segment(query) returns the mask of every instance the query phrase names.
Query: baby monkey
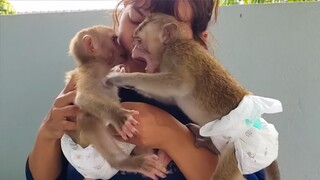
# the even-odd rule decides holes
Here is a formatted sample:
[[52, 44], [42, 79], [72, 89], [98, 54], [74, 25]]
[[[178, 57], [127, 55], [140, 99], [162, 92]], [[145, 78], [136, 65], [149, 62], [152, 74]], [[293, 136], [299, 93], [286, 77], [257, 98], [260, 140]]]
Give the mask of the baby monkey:
[[102, 80], [110, 71], [112, 67], [125, 61], [126, 56], [124, 51], [117, 41], [117, 36], [111, 28], [102, 25], [98, 25], [81, 30], [76, 34], [70, 42], [69, 51], [77, 63], [76, 69], [71, 72], [75, 77], [76, 81], [76, 87], [77, 93], [75, 99], [75, 104], [79, 107], [81, 111], [76, 117], [77, 125], [77, 129], [75, 133], [68, 133], [73, 139], [77, 143], [84, 147], [92, 144], [110, 164], [115, 169], [131, 172], [139, 172], [155, 180], [157, 176], [162, 176], [167, 170], [157, 162], [157, 155], [146, 154], [135, 156], [127, 156], [116, 143], [110, 128], [105, 128], [109, 125], [113, 127], [115, 131], [121, 135], [124, 140], [131, 136], [138, 131], [133, 127], [139, 123], [132, 116], [138, 112], [131, 110], [127, 110], [121, 107], [118, 95], [118, 88], [112, 85], [105, 85]]
[[[114, 85], [126, 87], [132, 87], [146, 96], [161, 100], [174, 102], [195, 122], [201, 126], [211, 122], [216, 119], [215, 123], [229, 122], [221, 118], [227, 115], [233, 110], [248, 96], [248, 99], [258, 99], [250, 97], [251, 93], [239, 84], [223, 66], [202, 46], [190, 37], [188, 35], [180, 24], [174, 17], [162, 14], [151, 14], [138, 26], [134, 34], [135, 44], [131, 57], [146, 61], [146, 73], [112, 73], [107, 76], [106, 82]], [[237, 161], [236, 152], [237, 151], [231, 142], [235, 142], [234, 137], [216, 135], [225, 143], [218, 148], [222, 153], [218, 166], [213, 176], [213, 180], [220, 180], [243, 179], [241, 173], [246, 174], [250, 174], [260, 169], [249, 172], [240, 171], [241, 166], [241, 162]], [[270, 147], [272, 153], [276, 155], [271, 157], [270, 160], [263, 165], [256, 163], [262, 169], [268, 166], [266, 173], [269, 179], [276, 180], [280, 179], [279, 171], [275, 160], [277, 156], [278, 151], [277, 144], [277, 133], [272, 124], [270, 128], [276, 135], [272, 138], [272, 143], [277, 145]], [[269, 127], [269, 124], [263, 120], [259, 118], [253, 122], [249, 119], [238, 120], [242, 127], [247, 128], [245, 122], [247, 121], [248, 127], [245, 131], [241, 130], [241, 135], [246, 133], [249, 137], [256, 132], [247, 130], [254, 127], [261, 128]], [[248, 157], [250, 162], [255, 156], [255, 152], [251, 152]], [[278, 107], [282, 108], [280, 102], [276, 100]], [[220, 128], [228, 128], [221, 124]], [[254, 166], [249, 163], [249, 169]], [[236, 118], [233, 122], [239, 122]], [[274, 112], [268, 111], [268, 113], [276, 113]], [[210, 136], [214, 142], [214, 137]], [[259, 140], [253, 143], [259, 143]]]

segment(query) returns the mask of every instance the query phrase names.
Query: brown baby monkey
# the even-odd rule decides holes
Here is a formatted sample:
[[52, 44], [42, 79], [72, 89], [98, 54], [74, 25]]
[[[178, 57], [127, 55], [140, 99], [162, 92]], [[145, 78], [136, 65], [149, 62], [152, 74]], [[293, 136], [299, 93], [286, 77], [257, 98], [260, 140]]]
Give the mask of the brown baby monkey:
[[[147, 73], [111, 73], [106, 78], [106, 82], [117, 86], [132, 87], [141, 93], [149, 97], [172, 102], [179, 106], [188, 117], [201, 126], [215, 119], [220, 119], [238, 106], [243, 97], [251, 93], [240, 85], [231, 75], [204, 47], [188, 36], [183, 27], [175, 18], [167, 15], [154, 13], [150, 15], [139, 25], [134, 34], [135, 44], [132, 54], [132, 58], [140, 59], [146, 61], [147, 65], [145, 69]], [[235, 148], [231, 146], [223, 150], [218, 166], [213, 176], [213, 180], [222, 180], [243, 179], [237, 164], [237, 160], [235, 156]], [[267, 169], [268, 178], [274, 180], [280, 179], [278, 167], [275, 160]]]
[[158, 157], [153, 154], [145, 154], [134, 156], [127, 156], [116, 143], [111, 129], [106, 126], [110, 126], [125, 139], [132, 136], [138, 131], [133, 127], [139, 123], [132, 116], [138, 112], [131, 110], [127, 110], [121, 107], [118, 95], [118, 87], [111, 85], [105, 85], [103, 78], [109, 73], [111, 68], [115, 65], [120, 64], [126, 60], [125, 52], [119, 44], [117, 40], [117, 36], [111, 28], [102, 25], [98, 25], [81, 30], [76, 34], [70, 42], [69, 51], [77, 63], [77, 68], [71, 73], [75, 76], [76, 82], [76, 93], [75, 103], [81, 110], [76, 118], [77, 124], [77, 129], [75, 133], [69, 132], [73, 140], [83, 147], [92, 144], [110, 164], [114, 168], [125, 171], [132, 172], [139, 172], [155, 180], [157, 176], [162, 176], [166, 173], [166, 169], [157, 161]]

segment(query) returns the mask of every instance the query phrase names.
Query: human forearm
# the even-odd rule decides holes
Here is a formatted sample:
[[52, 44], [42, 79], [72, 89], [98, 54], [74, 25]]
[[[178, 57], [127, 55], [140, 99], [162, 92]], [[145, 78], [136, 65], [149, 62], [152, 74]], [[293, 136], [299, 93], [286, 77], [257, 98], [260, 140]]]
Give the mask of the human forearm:
[[217, 165], [218, 160], [218, 156], [208, 149], [204, 147], [198, 148], [194, 146], [195, 138], [188, 128], [166, 112], [160, 109], [150, 105], [142, 103], [134, 103], [133, 102], [122, 103], [123, 108], [138, 110], [140, 114], [134, 117], [140, 122], [137, 128], [139, 133], [129, 140], [130, 142], [139, 146], [160, 149], [165, 151], [175, 162], [184, 175], [189, 180], [208, 180], [213, 173]]
[[177, 165], [184, 175], [188, 180], [209, 180], [213, 173], [217, 165], [218, 160], [218, 156], [216, 155], [206, 148], [202, 147], [198, 148], [194, 146], [195, 136], [194, 138], [193, 134], [188, 130], [189, 129], [181, 124], [177, 124], [180, 126], [171, 131], [166, 132], [171, 136], [170, 140], [163, 148], [169, 155]]
[[61, 159], [60, 140], [58, 139], [49, 139], [44, 136], [44, 131], [41, 127], [40, 130], [37, 136], [35, 144], [33, 149], [29, 155], [29, 167], [33, 177], [36, 180], [40, 180], [45, 179], [49, 180], [52, 179], [56, 179], [60, 173], [61, 169], [61, 163], [62, 165]]
[[52, 107], [44, 119], [40, 128], [36, 139], [35, 144], [29, 156], [28, 165], [34, 179], [44, 180], [43, 179], [49, 180], [57, 178], [61, 171], [62, 166], [61, 149], [60, 144], [60, 140], [63, 135], [65, 131], [70, 131], [76, 129], [76, 122], [69, 121], [67, 117], [74, 117], [77, 115], [78, 109], [73, 103], [76, 95], [74, 78], [71, 79], [55, 100]]

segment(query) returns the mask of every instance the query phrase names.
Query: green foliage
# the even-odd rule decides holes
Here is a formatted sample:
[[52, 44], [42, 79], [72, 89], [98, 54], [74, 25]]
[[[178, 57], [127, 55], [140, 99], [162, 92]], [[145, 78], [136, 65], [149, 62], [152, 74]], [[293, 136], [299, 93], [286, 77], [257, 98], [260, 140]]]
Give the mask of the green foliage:
[[289, 3], [294, 2], [315, 2], [320, 0], [221, 0], [220, 3], [220, 5], [224, 6], [231, 5], [246, 4], [250, 4], [267, 3], [284, 3], [291, 2]]
[[15, 8], [6, 0], [0, 0], [0, 15], [16, 14]]

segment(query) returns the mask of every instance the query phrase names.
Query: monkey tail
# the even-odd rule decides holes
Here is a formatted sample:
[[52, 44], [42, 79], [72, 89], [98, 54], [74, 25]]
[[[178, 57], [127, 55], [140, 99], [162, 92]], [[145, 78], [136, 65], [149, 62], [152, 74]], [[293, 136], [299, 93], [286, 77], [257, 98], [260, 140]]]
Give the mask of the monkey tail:
[[276, 160], [274, 161], [267, 167], [265, 169], [266, 180], [278, 180], [282, 179], [280, 177], [280, 172], [277, 161]]
[[84, 148], [90, 145], [90, 144], [83, 131], [80, 131], [79, 138], [79, 145]]

